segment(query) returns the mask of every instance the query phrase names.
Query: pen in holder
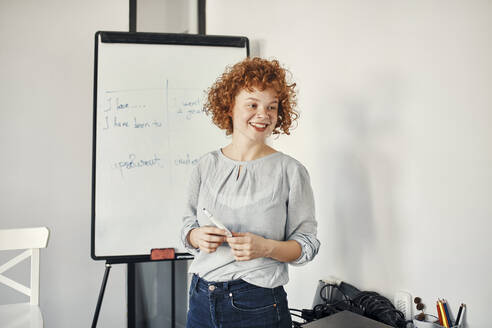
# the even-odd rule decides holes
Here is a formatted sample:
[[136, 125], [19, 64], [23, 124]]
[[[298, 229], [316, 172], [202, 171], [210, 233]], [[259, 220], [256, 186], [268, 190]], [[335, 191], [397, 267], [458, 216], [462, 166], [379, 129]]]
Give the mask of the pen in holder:
[[[462, 326], [461, 322], [457, 325], [447, 324], [452, 322], [447, 309], [447, 305], [445, 301], [439, 299], [436, 303], [438, 313], [439, 317], [425, 313], [424, 310], [426, 308], [422, 301], [420, 297], [415, 297], [414, 302], [416, 305], [416, 309], [422, 312], [414, 316], [413, 323], [414, 328], [461, 328]], [[459, 312], [457, 322], [461, 316], [462, 308], [465, 306], [462, 304]], [[442, 322], [445, 325], [441, 325]]]
[[[446, 328], [446, 327], [439, 324], [439, 320], [436, 316], [428, 314], [425, 314], [425, 316], [424, 320], [418, 320], [422, 318], [417, 315], [415, 316], [413, 320], [413, 324], [414, 328]], [[451, 326], [448, 328], [462, 328], [463, 326], [461, 322], [460, 324]]]

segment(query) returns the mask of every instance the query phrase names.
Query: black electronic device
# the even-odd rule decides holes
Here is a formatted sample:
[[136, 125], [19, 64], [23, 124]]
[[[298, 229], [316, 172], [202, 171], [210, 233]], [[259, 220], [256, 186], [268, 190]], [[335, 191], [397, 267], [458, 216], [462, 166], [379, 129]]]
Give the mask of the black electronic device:
[[342, 311], [332, 315], [313, 321], [301, 326], [307, 328], [391, 328], [391, 326], [385, 324], [371, 319], [357, 314], [350, 311]]

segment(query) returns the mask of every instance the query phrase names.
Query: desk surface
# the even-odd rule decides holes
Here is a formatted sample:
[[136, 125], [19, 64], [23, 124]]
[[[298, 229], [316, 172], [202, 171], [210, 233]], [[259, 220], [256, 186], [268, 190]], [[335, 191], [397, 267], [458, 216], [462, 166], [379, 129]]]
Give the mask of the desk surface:
[[390, 326], [385, 324], [363, 316], [357, 314], [349, 311], [343, 311], [338, 313], [331, 315], [304, 325], [301, 327], [312, 328], [393, 328]]

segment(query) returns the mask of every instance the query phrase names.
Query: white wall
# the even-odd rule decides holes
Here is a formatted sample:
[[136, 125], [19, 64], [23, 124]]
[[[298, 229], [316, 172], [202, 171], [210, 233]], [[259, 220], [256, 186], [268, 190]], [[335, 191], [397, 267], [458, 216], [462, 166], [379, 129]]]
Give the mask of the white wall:
[[334, 275], [364, 290], [374, 290], [392, 298], [396, 290], [407, 290], [414, 296], [421, 296], [430, 313], [434, 313], [437, 297], [447, 298], [455, 314], [460, 301], [468, 305], [467, 321], [469, 327], [489, 327], [489, 296], [492, 292], [492, 266], [489, 261], [492, 248], [489, 236], [492, 225], [492, 204], [490, 200], [492, 181], [492, 113], [491, 108], [492, 90], [492, 1], [304, 1], [214, 0], [207, 2], [207, 34], [248, 36], [252, 43], [253, 55], [277, 58], [291, 70], [298, 85], [301, 117], [298, 129], [289, 137], [282, 136], [274, 145], [302, 161], [309, 168], [316, 197], [321, 250], [314, 262], [301, 268], [291, 268], [291, 281], [287, 286], [291, 307], [310, 308], [318, 278]]
[[197, 21], [198, 13], [197, 0], [137, 0], [137, 32], [154, 32], [177, 33], [198, 33], [198, 25]]
[[[51, 232], [48, 248], [41, 251], [41, 285], [40, 304], [45, 318], [45, 328], [88, 327], [91, 323], [104, 271], [104, 262], [94, 262], [90, 257], [91, 185], [94, 35], [97, 30], [109, 30], [128, 31], [129, 0], [82, 1], [52, 0], [43, 1], [23, 0], [12, 1], [2, 0], [0, 4], [0, 137], [0, 228], [47, 226]], [[99, 327], [125, 327], [126, 320], [125, 268], [120, 265], [112, 268], [99, 321]], [[0, 295], [4, 296], [4, 289], [0, 289]]]

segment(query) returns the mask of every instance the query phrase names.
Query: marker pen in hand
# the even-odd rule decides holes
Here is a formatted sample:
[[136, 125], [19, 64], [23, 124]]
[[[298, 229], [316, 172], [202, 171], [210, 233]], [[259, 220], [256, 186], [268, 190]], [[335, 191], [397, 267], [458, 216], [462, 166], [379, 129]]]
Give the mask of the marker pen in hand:
[[232, 233], [217, 219], [205, 208], [202, 209], [205, 214], [215, 226], [226, 231], [226, 235], [230, 237], [232, 237]]

